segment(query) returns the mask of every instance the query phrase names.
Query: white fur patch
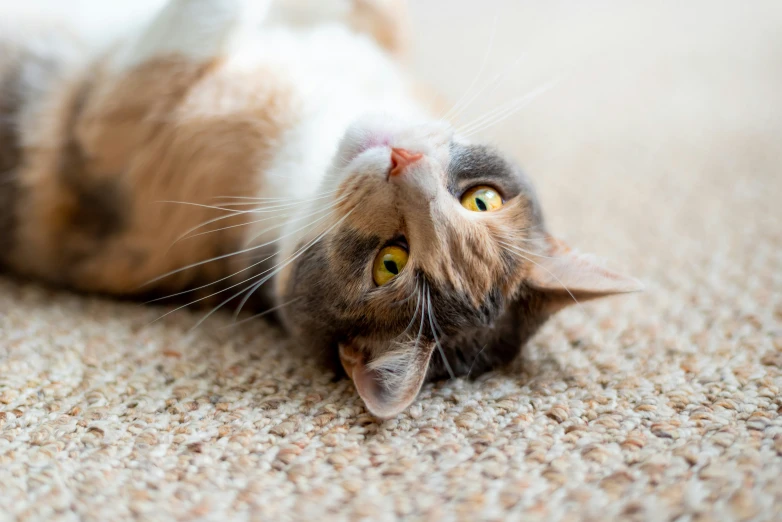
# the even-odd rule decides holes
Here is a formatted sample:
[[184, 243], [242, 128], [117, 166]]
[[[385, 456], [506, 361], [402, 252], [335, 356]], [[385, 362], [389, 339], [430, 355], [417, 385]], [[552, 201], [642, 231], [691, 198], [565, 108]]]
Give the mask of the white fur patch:
[[156, 16], [150, 25], [135, 35], [113, 63], [117, 70], [125, 70], [155, 57], [174, 54], [191, 58], [197, 61], [207, 60], [227, 53], [245, 31], [257, 30], [269, 9], [270, 0], [170, 0]]
[[[266, 27], [252, 39], [243, 43], [239, 51], [231, 55], [226, 68], [247, 71], [261, 67], [282, 72], [294, 86], [300, 109], [300, 122], [282, 136], [271, 166], [261, 173], [265, 180], [259, 197], [289, 197], [293, 200], [310, 200], [327, 190], [325, 180], [335, 159], [339, 143], [352, 123], [373, 113], [384, 111], [409, 121], [426, 121], [428, 117], [425, 110], [411, 99], [406, 78], [396, 63], [368, 37], [355, 34], [346, 27], [327, 24], [308, 28]], [[325, 228], [321, 226], [290, 235], [281, 242], [279, 261], [287, 260], [304, 241], [314, 239]], [[290, 223], [283, 231], [284, 236], [305, 224], [307, 220], [297, 220]], [[313, 204], [303, 203], [300, 210], [303, 216], [316, 210]], [[248, 231], [248, 237], [258, 236], [258, 229]], [[279, 236], [280, 230], [272, 230], [269, 235]]]
[[395, 397], [406, 393], [413, 384], [420, 379], [419, 373], [415, 371], [416, 367], [416, 353], [418, 349], [413, 342], [408, 343], [400, 343], [399, 347], [388, 351], [370, 362], [368, 366], [371, 370], [377, 372], [379, 380], [386, 391]]

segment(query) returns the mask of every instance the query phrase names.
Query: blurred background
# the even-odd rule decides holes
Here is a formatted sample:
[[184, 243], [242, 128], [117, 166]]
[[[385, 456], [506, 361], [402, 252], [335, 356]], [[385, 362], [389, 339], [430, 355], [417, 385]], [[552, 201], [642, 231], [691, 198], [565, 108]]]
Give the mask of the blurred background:
[[[583, 249], [597, 251], [662, 291], [657, 296], [667, 308], [665, 288], [697, 287], [719, 277], [723, 289], [734, 264], [762, 264], [768, 249], [775, 265], [782, 266], [782, 256], [771, 246], [782, 234], [782, 42], [782, 2], [691, 1], [687, 2], [554, 1], [548, 2], [501, 0], [476, 2], [423, 0], [411, 3], [415, 22], [415, 65], [419, 75], [457, 101], [477, 75], [479, 85], [490, 84], [463, 115], [466, 122], [555, 78], [558, 84], [521, 111], [483, 132], [484, 137], [513, 152], [538, 185], [552, 230]], [[753, 284], [746, 275], [733, 282], [740, 288]], [[781, 288], [767, 281], [768, 288]]]

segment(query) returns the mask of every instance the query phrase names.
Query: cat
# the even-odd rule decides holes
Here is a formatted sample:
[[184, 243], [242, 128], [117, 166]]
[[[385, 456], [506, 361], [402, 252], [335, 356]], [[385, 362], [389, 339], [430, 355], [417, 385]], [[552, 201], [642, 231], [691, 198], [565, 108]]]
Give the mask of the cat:
[[337, 357], [371, 414], [388, 419], [408, 408], [426, 381], [485, 373], [516, 358], [524, 344], [551, 315], [571, 303], [641, 289], [638, 280], [608, 270], [549, 235], [532, 182], [509, 156], [487, 145], [471, 142], [439, 115], [434, 103], [405, 71], [401, 59], [406, 39], [405, 4], [398, 0], [336, 0], [332, 2], [209, 0], [169, 0], [147, 27], [98, 56], [69, 38], [21, 31], [0, 37], [0, 208], [0, 264], [6, 271], [80, 291], [122, 296], [190, 297], [189, 303], [213, 303], [212, 312], [227, 305], [276, 315], [287, 332], [314, 353]]

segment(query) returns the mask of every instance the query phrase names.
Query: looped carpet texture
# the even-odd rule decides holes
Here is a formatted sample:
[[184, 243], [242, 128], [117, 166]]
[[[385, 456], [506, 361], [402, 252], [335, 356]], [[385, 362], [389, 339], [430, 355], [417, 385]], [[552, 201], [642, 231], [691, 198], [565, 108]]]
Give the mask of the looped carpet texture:
[[[459, 379], [427, 386], [411, 408], [391, 421], [379, 422], [366, 413], [349, 380], [337, 382], [281, 332], [261, 321], [233, 327], [230, 315], [219, 316], [197, 331], [190, 331], [203, 312], [181, 312], [153, 321], [169, 310], [70, 294], [0, 278], [0, 520], [398, 520], [782, 520], [782, 145], [782, 17], [775, 3], [704, 4], [702, 11], [663, 4], [655, 10], [625, 7], [598, 14], [505, 2], [485, 79], [511, 64], [521, 47], [532, 56], [489, 96], [482, 95], [463, 118], [466, 123], [555, 71], [574, 74], [522, 112], [483, 134], [515, 154], [537, 182], [552, 229], [576, 247], [603, 255], [646, 283], [646, 292], [571, 307], [552, 319], [524, 350], [512, 367], [471, 380]], [[417, 12], [418, 27], [441, 27], [441, 38], [418, 43], [417, 68], [456, 100], [479, 70], [492, 17], [476, 18], [475, 3], [455, 2], [452, 22], [442, 22], [442, 1]], [[465, 53], [458, 65], [444, 42], [457, 42], [461, 19]], [[469, 18], [489, 19], [484, 28], [463, 32]]]

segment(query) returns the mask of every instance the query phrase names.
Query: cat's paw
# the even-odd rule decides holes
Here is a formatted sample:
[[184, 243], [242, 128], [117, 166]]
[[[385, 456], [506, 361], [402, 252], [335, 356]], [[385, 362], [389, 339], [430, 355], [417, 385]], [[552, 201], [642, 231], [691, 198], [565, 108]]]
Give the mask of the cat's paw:
[[116, 69], [129, 69], [143, 62], [163, 56], [176, 55], [195, 61], [208, 60], [224, 54], [244, 30], [255, 31], [267, 15], [272, 2], [268, 0], [170, 0], [156, 15], [146, 28], [128, 41], [115, 59]]

